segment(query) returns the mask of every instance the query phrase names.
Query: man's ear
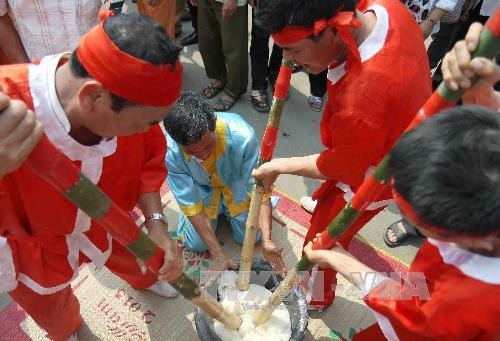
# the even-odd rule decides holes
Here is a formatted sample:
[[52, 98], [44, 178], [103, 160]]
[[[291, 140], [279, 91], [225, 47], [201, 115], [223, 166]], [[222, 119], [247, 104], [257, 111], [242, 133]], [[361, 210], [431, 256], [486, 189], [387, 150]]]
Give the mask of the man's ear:
[[78, 93], [78, 98], [79, 104], [81, 111], [87, 113], [91, 113], [100, 111], [99, 109], [100, 107], [102, 111], [102, 105], [107, 104], [109, 105], [109, 93], [100, 82], [93, 80], [89, 80], [82, 84]]

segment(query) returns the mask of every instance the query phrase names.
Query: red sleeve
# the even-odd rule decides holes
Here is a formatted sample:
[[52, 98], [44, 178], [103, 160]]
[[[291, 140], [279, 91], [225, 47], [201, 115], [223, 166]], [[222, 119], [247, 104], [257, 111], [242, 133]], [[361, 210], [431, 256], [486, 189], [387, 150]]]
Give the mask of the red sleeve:
[[472, 340], [488, 340], [498, 336], [498, 319], [500, 315], [500, 310], [496, 302], [491, 302], [490, 297], [494, 297], [500, 293], [500, 286], [477, 281], [462, 275], [457, 277], [449, 273], [444, 273], [439, 277], [429, 281], [429, 275], [417, 272], [408, 273], [414, 276], [413, 280], [406, 280], [404, 284], [394, 280], [386, 280], [369, 292], [364, 301], [375, 313], [380, 328], [387, 338], [394, 339], [394, 335], [403, 340], [425, 340], [430, 339], [453, 340], [463, 339]]
[[331, 144], [332, 148], [322, 151], [317, 161], [317, 167], [321, 173], [331, 179], [334, 179], [349, 184], [359, 186], [363, 181], [367, 170], [369, 166], [376, 166], [376, 162], [383, 153], [387, 137], [385, 129], [381, 126], [367, 121], [363, 119], [363, 113], [350, 112], [345, 114], [337, 114], [331, 118], [328, 128], [331, 132]]
[[155, 192], [159, 192], [161, 187], [167, 176], [167, 170], [165, 164], [165, 158], [167, 149], [166, 138], [159, 125], [154, 125], [145, 135], [145, 157], [142, 168], [139, 193], [141, 194]]

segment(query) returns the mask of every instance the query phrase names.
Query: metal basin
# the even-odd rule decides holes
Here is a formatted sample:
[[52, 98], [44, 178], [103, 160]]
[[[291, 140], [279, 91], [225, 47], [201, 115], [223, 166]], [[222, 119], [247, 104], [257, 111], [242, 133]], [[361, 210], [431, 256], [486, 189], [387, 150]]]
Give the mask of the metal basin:
[[[290, 315], [291, 323], [291, 336], [290, 340], [298, 341], [303, 340], [307, 327], [308, 322], [307, 305], [306, 299], [300, 288], [299, 286], [285, 298], [284, 303]], [[250, 279], [250, 283], [260, 285], [271, 291], [275, 290], [283, 278], [276, 274], [272, 273], [272, 268], [265, 260], [254, 258], [252, 262], [252, 273]], [[221, 341], [213, 330], [213, 319], [197, 307], [196, 309], [195, 322], [197, 332], [201, 341]], [[217, 282], [208, 286], [204, 289], [219, 300], [221, 300], [217, 292]]]

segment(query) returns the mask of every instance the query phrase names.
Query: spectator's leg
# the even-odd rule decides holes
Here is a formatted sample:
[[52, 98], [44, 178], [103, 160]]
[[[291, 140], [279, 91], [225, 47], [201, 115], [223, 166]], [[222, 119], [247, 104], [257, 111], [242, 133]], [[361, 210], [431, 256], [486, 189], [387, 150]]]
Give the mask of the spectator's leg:
[[437, 67], [438, 64], [447, 52], [448, 44], [454, 32], [456, 23], [452, 24], [440, 23], [440, 28], [438, 32], [432, 35], [433, 40], [429, 46], [427, 53], [431, 70]]
[[251, 68], [252, 86], [252, 90], [267, 90], [267, 85], [268, 64], [269, 56], [269, 40], [270, 34], [257, 25], [255, 21], [255, 10], [252, 8], [252, 22], [251, 41], [250, 52]]
[[268, 73], [268, 77], [269, 81], [273, 87], [274, 88], [278, 75], [282, 60], [283, 56], [283, 52], [281, 48], [277, 45], [273, 43], [273, 46], [269, 62]]
[[[247, 91], [248, 75], [248, 25], [248, 10], [247, 6], [239, 6], [231, 18], [222, 21], [220, 12], [217, 14], [219, 19], [222, 38], [222, 47], [227, 67], [227, 77], [228, 81], [226, 85], [225, 92], [234, 99], [239, 97]], [[222, 4], [216, 3], [218, 9], [222, 9]]]
[[199, 48], [204, 64], [207, 76], [225, 83], [227, 82], [227, 74], [226, 61], [223, 52], [220, 25], [219, 20], [216, 18], [221, 16], [221, 13], [216, 13], [217, 11], [221, 11], [222, 5], [211, 0], [198, 0], [198, 17], [199, 33], [198, 31]]
[[[468, 18], [465, 22], [460, 21], [455, 24], [454, 30], [451, 38], [448, 43], [446, 50], [447, 53], [454, 46], [457, 41], [464, 39], [467, 32], [470, 26], [474, 22], [480, 22], [484, 24], [487, 21], [488, 17], [482, 16], [480, 14], [480, 8], [482, 4], [481, 0], [470, 13]], [[441, 63], [439, 63], [435, 72], [432, 78], [432, 82], [433, 90], [435, 90], [442, 81], [441, 67]]]
[[322, 97], [325, 95], [327, 88], [327, 74], [328, 70], [326, 68], [324, 71], [316, 75], [309, 73], [310, 91], [311, 95], [317, 97]]
[[191, 16], [192, 26], [195, 32], [199, 31], [198, 30], [198, 8], [197, 6], [193, 6], [188, 0], [188, 4], [189, 10]]

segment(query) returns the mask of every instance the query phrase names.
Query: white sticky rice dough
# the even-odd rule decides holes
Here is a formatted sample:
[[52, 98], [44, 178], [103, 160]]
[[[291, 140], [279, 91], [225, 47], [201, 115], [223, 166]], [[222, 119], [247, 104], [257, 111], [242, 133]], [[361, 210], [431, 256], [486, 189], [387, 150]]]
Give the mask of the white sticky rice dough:
[[266, 323], [255, 327], [252, 320], [254, 315], [262, 306], [271, 295], [271, 291], [259, 285], [251, 284], [248, 291], [239, 291], [236, 287], [237, 273], [233, 271], [225, 271], [220, 279], [218, 288], [221, 299], [221, 303], [224, 308], [239, 315], [242, 319], [242, 323], [238, 331], [228, 330], [223, 324], [214, 319], [214, 331], [222, 341], [233, 341], [237, 340], [252, 341], [257, 340], [262, 341], [266, 340], [273, 341], [286, 341], [290, 339], [291, 335], [291, 327], [290, 316], [288, 311], [283, 303], [280, 304]]

